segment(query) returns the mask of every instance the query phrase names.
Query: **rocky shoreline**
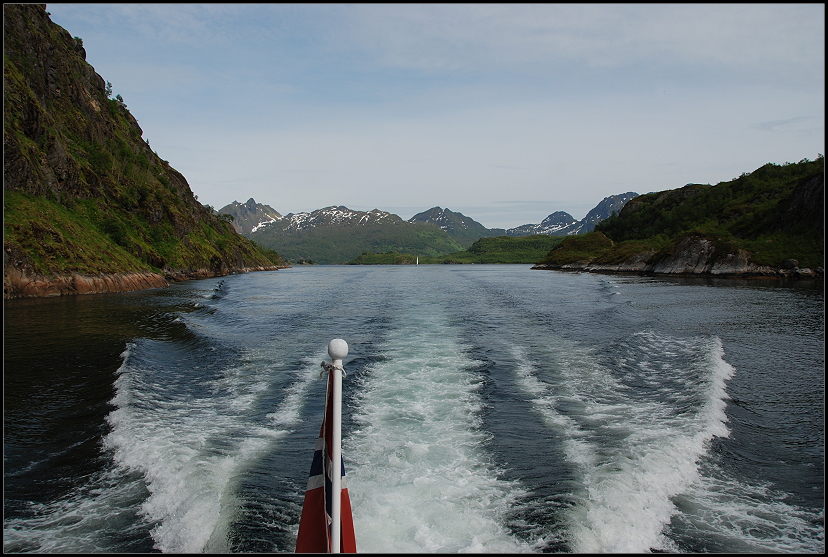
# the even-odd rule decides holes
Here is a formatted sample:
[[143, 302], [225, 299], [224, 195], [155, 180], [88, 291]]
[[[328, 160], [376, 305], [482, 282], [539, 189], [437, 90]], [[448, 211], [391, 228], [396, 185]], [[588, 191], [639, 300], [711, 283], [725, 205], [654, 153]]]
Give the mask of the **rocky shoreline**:
[[4, 299], [48, 297], [55, 296], [126, 292], [169, 286], [173, 282], [202, 279], [241, 273], [263, 271], [274, 271], [288, 267], [284, 266], [259, 266], [240, 269], [225, 273], [218, 273], [209, 269], [201, 269], [185, 272], [177, 271], [164, 274], [148, 272], [118, 273], [94, 275], [84, 275], [76, 273], [60, 276], [30, 276], [14, 268], [7, 268], [4, 278]]
[[750, 254], [743, 250], [716, 257], [714, 242], [694, 235], [684, 239], [669, 256], [653, 263], [648, 262], [657, 252], [641, 252], [618, 264], [604, 264], [591, 261], [580, 261], [564, 264], [536, 264], [531, 268], [537, 270], [565, 270], [604, 273], [629, 273], [647, 275], [732, 278], [806, 279], [815, 279], [824, 280], [824, 267], [813, 269], [799, 267], [799, 262], [793, 259], [786, 260], [780, 268], [750, 263]]
[[720, 270], [716, 272], [690, 272], [686, 271], [674, 272], [666, 272], [654, 270], [647, 268], [640, 269], [635, 266], [617, 265], [593, 265], [585, 263], [575, 263], [564, 265], [535, 265], [530, 269], [537, 270], [551, 270], [588, 272], [614, 274], [626, 274], [670, 276], [722, 278], [757, 279], [791, 279], [824, 280], [824, 269], [820, 267], [815, 269], [797, 267], [792, 269], [761, 267], [757, 266], [752, 270], [741, 272], [728, 272]]

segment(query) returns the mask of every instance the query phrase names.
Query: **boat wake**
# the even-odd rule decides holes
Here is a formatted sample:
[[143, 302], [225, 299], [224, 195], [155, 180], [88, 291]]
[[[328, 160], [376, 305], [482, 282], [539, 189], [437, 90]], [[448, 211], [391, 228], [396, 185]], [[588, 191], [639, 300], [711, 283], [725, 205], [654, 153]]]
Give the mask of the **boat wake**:
[[601, 364], [594, 355], [571, 344], [552, 350], [558, 357], [546, 368], [529, 359], [524, 349], [513, 348], [520, 387], [531, 397], [534, 406], [552, 428], [562, 433], [567, 457], [580, 471], [582, 488], [567, 516], [572, 548], [576, 552], [639, 552], [666, 547], [663, 530], [677, 511], [673, 499], [699, 480], [698, 461], [705, 453], [713, 436], [727, 436], [725, 408], [727, 380], [734, 370], [723, 358], [721, 342], [717, 339], [675, 339], [651, 333], [641, 333], [630, 338], [626, 345], [618, 347], [618, 357], [611, 368]]

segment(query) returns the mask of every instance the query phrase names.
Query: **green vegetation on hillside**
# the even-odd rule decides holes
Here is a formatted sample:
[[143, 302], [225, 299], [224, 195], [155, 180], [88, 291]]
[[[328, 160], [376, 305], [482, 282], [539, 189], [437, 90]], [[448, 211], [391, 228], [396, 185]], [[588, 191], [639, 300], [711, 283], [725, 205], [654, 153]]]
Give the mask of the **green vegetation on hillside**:
[[539, 263], [547, 265], [563, 265], [579, 262], [590, 262], [598, 264], [618, 264], [644, 252], [653, 252], [649, 262], [659, 261], [671, 254], [680, 241], [689, 234], [711, 240], [721, 256], [741, 250], [751, 253], [751, 262], [761, 265], [780, 266], [785, 259], [797, 259], [802, 267], [820, 267], [824, 265], [824, 158], [820, 154], [816, 160], [782, 165], [766, 164], [753, 172], [715, 186], [691, 184], [679, 189], [647, 194], [630, 200], [621, 212], [598, 224], [593, 233], [576, 238], [569, 238]]
[[[475, 242], [468, 250], [459, 251], [435, 257], [419, 257], [419, 264], [530, 264], [534, 263], [551, 249], [563, 241], [563, 237], [544, 235], [513, 237], [505, 236], [481, 238]], [[417, 260], [417, 256], [406, 253], [398, 253], [394, 251], [383, 253], [377, 253], [365, 252], [353, 260], [348, 264], [414, 264]]]
[[604, 253], [613, 246], [613, 242], [601, 232], [591, 232], [587, 234], [571, 236], [564, 239], [556, 248], [549, 252], [543, 262], [547, 264], [562, 265], [589, 261], [598, 255]]
[[352, 260], [363, 252], [384, 253], [391, 251], [402, 253], [412, 253], [421, 257], [435, 256], [460, 250], [461, 246], [437, 226], [421, 223], [409, 223], [401, 221], [384, 224], [368, 224], [317, 226], [295, 233], [286, 233], [278, 227], [265, 227], [249, 236], [258, 243], [276, 250], [289, 261], [310, 260], [320, 264], [340, 264]]
[[530, 264], [536, 262], [540, 256], [557, 246], [564, 238], [550, 235], [536, 235], [519, 237], [502, 236], [478, 239], [467, 251], [453, 253], [443, 257], [441, 263], [470, 263], [487, 264], [491, 263], [504, 264]]
[[142, 262], [123, 248], [129, 241], [130, 231], [120, 221], [102, 218], [96, 200], [85, 200], [72, 211], [53, 201], [20, 192], [6, 191], [4, 197], [4, 233], [8, 243], [12, 242], [28, 256], [34, 272], [41, 275], [49, 272], [64, 274], [75, 272], [92, 275], [120, 270], [120, 272], [137, 272], [153, 270], [150, 264]]
[[[392, 250], [384, 253], [373, 253], [369, 251], [364, 252], [346, 264], [352, 265], [405, 265], [418, 264], [420, 257], [410, 254], [402, 254]], [[426, 257], [423, 257], [423, 263], [426, 263]]]
[[150, 149], [140, 127], [119, 95], [111, 99], [111, 84], [105, 82], [84, 59], [83, 43], [50, 21], [42, 5], [4, 5], [4, 247], [8, 265], [28, 275], [100, 274], [151, 271], [184, 275], [200, 270], [221, 274], [246, 267], [266, 267], [284, 264], [277, 254], [265, 251], [236, 233], [230, 224], [197, 202], [185, 178]]

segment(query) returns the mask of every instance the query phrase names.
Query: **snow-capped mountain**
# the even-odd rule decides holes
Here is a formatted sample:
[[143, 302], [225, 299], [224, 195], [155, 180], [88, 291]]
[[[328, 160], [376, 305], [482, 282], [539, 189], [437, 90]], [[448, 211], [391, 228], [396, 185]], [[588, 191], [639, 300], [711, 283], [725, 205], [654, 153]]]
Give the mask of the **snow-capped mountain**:
[[539, 224], [528, 224], [508, 230], [487, 228], [475, 220], [460, 213], [438, 207], [419, 213], [407, 221], [394, 214], [376, 209], [369, 211], [351, 210], [344, 206], [331, 206], [309, 212], [290, 213], [283, 216], [269, 206], [258, 204], [252, 198], [244, 204], [234, 202], [218, 212], [234, 216], [234, 224], [241, 233], [265, 247], [276, 250], [282, 256], [292, 261], [313, 261], [319, 263], [340, 263], [351, 259], [366, 251], [384, 253], [390, 250], [402, 253], [445, 254], [467, 248], [480, 238], [507, 235], [511, 236], [550, 235], [561, 236], [584, 233], [592, 230], [598, 222], [621, 210], [625, 203], [638, 195], [631, 192], [605, 198], [579, 222], [564, 211], [553, 212]]
[[269, 223], [262, 223], [262, 227], [274, 226], [286, 232], [298, 232], [321, 226], [347, 226], [385, 224], [396, 224], [405, 222], [399, 216], [376, 209], [367, 212], [352, 210], [342, 206], [332, 206], [310, 212], [291, 213], [279, 219], [275, 219]]
[[506, 235], [513, 236], [522, 236], [542, 234], [553, 235], [566, 235], [568, 230], [579, 223], [569, 213], [562, 211], [556, 211], [548, 216], [539, 224], [527, 224], [506, 230]]
[[257, 203], [252, 197], [244, 204], [235, 201], [218, 210], [218, 214], [230, 214], [233, 218], [232, 224], [238, 233], [245, 235], [254, 232], [260, 227], [270, 222], [282, 218], [281, 214], [270, 206]]
[[560, 236], [582, 234], [592, 231], [599, 222], [608, 218], [614, 213], [619, 213], [625, 204], [630, 200], [639, 195], [633, 191], [621, 194], [613, 195], [605, 198], [580, 221], [576, 220], [568, 213], [560, 211], [551, 214], [539, 224], [528, 224], [507, 230], [506, 234], [512, 236], [521, 236], [543, 234]]

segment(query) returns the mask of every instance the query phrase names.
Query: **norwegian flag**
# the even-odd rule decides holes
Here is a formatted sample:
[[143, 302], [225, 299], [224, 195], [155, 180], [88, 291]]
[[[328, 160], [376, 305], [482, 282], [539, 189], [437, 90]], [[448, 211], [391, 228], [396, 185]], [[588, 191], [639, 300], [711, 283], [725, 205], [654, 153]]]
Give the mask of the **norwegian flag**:
[[[296, 553], [330, 553], [332, 547], [331, 538], [332, 488], [331, 475], [334, 468], [331, 455], [332, 437], [330, 425], [333, 421], [333, 407], [332, 394], [333, 384], [332, 373], [328, 373], [325, 415], [315, 449], [301, 515], [296, 545]], [[345, 553], [356, 553], [356, 545], [350, 500], [346, 484], [344, 462], [340, 461], [341, 483], [341, 531], [340, 552]]]

